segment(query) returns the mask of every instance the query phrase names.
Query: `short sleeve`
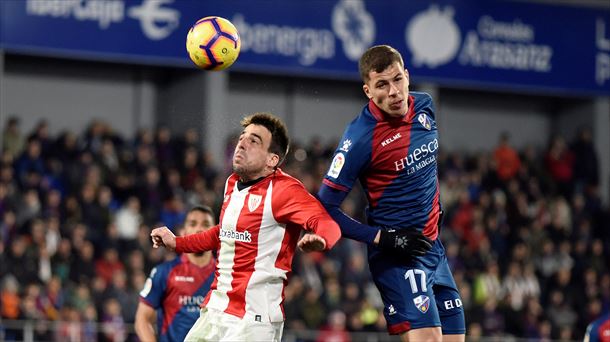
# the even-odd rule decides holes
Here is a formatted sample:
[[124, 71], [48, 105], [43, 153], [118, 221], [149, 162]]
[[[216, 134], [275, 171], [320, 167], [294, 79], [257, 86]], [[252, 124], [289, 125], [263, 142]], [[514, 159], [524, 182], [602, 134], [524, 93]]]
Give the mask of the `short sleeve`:
[[150, 275], [146, 281], [143, 288], [140, 292], [140, 297], [147, 303], [152, 307], [156, 309], [160, 308], [162, 303], [163, 295], [167, 286], [167, 278], [169, 269], [167, 264], [162, 264], [152, 269]]

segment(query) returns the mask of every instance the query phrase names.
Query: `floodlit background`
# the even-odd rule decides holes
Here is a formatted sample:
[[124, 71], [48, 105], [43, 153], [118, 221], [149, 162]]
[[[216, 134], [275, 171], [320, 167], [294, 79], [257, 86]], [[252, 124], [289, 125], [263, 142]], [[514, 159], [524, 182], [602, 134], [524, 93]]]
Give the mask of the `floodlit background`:
[[[160, 224], [178, 228], [187, 208], [200, 202], [219, 210], [230, 165], [230, 154], [241, 116], [267, 110], [285, 119], [294, 145], [284, 169], [301, 180], [312, 193], [316, 193], [346, 124], [359, 113], [366, 102], [356, 64], [363, 50], [375, 44], [390, 44], [402, 53], [411, 77], [411, 90], [429, 92], [435, 100], [440, 137], [439, 172], [442, 202], [447, 214], [441, 235], [454, 276], [459, 286], [466, 314], [468, 340], [582, 340], [587, 324], [610, 310], [610, 6], [605, 1], [315, 0], [311, 1], [73, 0], [0, 0], [0, 308], [0, 340], [134, 341], [133, 320], [139, 292], [152, 267], [174, 256], [151, 248], [148, 233]], [[382, 303], [368, 272], [365, 247], [344, 239], [329, 254], [296, 254], [292, 279], [286, 290], [285, 341], [396, 340], [386, 334]], [[241, 33], [242, 53], [232, 68], [215, 74], [194, 68], [185, 51], [186, 32], [198, 18], [215, 14], [231, 20]], [[358, 188], [345, 201], [343, 210], [363, 221], [365, 202]]]

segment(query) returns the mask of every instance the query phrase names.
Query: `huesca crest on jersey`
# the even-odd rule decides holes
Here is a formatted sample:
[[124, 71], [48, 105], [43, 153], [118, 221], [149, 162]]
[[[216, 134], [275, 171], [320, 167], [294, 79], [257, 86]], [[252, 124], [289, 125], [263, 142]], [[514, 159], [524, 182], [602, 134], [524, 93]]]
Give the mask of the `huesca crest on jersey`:
[[425, 114], [421, 113], [423, 114], [419, 114], [418, 119], [418, 120], [422, 125], [422, 126], [428, 130], [432, 129], [431, 128], [431, 123], [429, 117]]

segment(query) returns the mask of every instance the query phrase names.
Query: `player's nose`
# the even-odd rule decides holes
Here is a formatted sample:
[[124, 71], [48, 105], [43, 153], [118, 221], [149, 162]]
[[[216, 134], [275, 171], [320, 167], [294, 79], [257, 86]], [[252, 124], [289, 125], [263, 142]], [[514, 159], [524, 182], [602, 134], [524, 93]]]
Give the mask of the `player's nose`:
[[400, 90], [399, 91], [399, 87], [396, 84], [392, 83], [390, 83], [390, 89], [389, 87], [390, 93], [390, 95], [394, 96], [398, 94]]

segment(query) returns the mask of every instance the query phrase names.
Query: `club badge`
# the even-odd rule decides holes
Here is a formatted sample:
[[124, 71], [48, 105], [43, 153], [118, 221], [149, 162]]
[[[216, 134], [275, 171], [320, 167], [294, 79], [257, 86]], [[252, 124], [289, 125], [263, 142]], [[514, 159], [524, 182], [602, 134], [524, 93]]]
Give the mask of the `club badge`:
[[413, 301], [418, 310], [424, 314], [428, 312], [430, 302], [430, 298], [425, 295], [421, 295], [413, 299]]
[[429, 117], [425, 114], [421, 113], [423, 114], [419, 114], [418, 119], [418, 120], [422, 126], [428, 130], [432, 129], [431, 128], [431, 123]]

